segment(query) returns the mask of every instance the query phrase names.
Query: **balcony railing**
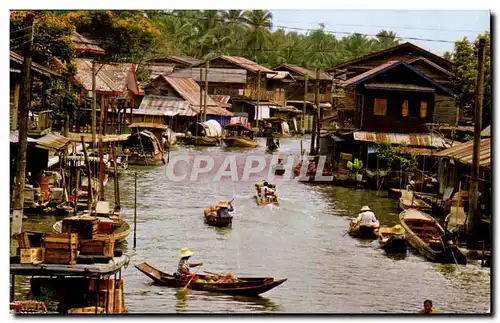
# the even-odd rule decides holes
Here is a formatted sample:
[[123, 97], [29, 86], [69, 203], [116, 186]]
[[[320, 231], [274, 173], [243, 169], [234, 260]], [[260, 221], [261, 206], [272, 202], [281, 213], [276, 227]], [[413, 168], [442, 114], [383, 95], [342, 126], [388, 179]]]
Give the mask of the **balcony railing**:
[[[330, 93], [320, 93], [319, 96], [319, 102], [331, 102], [332, 98], [332, 94]], [[315, 100], [315, 93], [307, 93], [306, 96], [306, 100], [314, 102]]]

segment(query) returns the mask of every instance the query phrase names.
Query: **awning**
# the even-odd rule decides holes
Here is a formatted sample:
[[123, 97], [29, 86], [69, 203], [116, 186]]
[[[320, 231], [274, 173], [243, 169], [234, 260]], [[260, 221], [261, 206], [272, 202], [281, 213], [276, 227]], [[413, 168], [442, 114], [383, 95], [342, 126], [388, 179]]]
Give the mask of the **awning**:
[[436, 135], [430, 134], [410, 134], [388, 133], [378, 133], [372, 132], [358, 131], [353, 133], [354, 140], [360, 141], [375, 142], [382, 142], [397, 145], [405, 143], [409, 146], [429, 147], [436, 148], [448, 148], [450, 145], [446, 143], [445, 139]]
[[168, 126], [164, 124], [156, 123], [141, 122], [137, 122], [127, 126], [130, 128], [142, 128], [159, 129], [164, 130], [168, 129]]
[[342, 142], [346, 140], [333, 134], [330, 135], [330, 136], [333, 140], [337, 142]]
[[58, 135], [49, 133], [49, 134], [37, 139], [36, 142], [36, 146], [43, 149], [60, 150], [66, 147], [71, 141], [70, 139], [63, 136]]
[[[451, 148], [443, 150], [435, 154], [435, 156], [440, 157], [447, 157], [458, 161], [465, 164], [472, 165], [473, 154], [474, 148], [473, 141], [468, 141], [460, 144]], [[485, 138], [480, 141], [480, 148], [479, 165], [482, 167], [491, 167], [491, 138]]]
[[423, 92], [434, 93], [435, 89], [433, 88], [420, 86], [411, 84], [391, 83], [371, 83], [363, 85], [367, 89], [389, 90], [398, 91], [419, 92]]

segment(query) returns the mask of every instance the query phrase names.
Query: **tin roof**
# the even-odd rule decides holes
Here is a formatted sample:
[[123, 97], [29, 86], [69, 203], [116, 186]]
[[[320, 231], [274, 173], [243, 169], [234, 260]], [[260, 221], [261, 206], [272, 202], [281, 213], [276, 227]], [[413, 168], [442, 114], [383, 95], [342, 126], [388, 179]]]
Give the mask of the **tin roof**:
[[[43, 66], [37, 63], [33, 62], [31, 64], [31, 68], [35, 71], [41, 74], [49, 77], [52, 76], [62, 77], [62, 74], [52, 69]], [[24, 62], [24, 58], [23, 56], [12, 51], [10, 51], [10, 60], [15, 62], [19, 64], [23, 64]]]
[[246, 70], [251, 72], [256, 73], [259, 71], [266, 73], [273, 73], [273, 71], [246, 58], [238, 56], [233, 56], [221, 55], [223, 56], [216, 57], [211, 60], [214, 60], [219, 58], [234, 64]]
[[73, 43], [76, 52], [87, 52], [102, 55], [106, 52], [102, 48], [98, 46], [96, 42], [85, 37], [76, 32], [73, 32], [71, 39]]
[[276, 70], [277, 74], [269, 74], [271, 73], [266, 74], [266, 78], [276, 80], [282, 80], [288, 77], [293, 81], [295, 81], [295, 79], [290, 72], [286, 71], [277, 71]]
[[[96, 77], [96, 92], [104, 93], [121, 94], [128, 89], [137, 94], [139, 91], [135, 77], [135, 68], [133, 64], [127, 63], [106, 64], [102, 65], [97, 62], [96, 67], [97, 74]], [[77, 74], [75, 75], [75, 79], [82, 84], [87, 91], [92, 91], [92, 60], [79, 58], [75, 60], [77, 68]]]
[[[64, 148], [70, 143], [71, 139], [57, 134], [50, 133], [46, 135], [36, 139], [28, 137], [28, 143], [35, 143], [38, 148], [47, 149], [59, 150]], [[18, 130], [10, 131], [10, 143], [19, 143], [19, 134]]]
[[[281, 69], [279, 68], [284, 68], [292, 71], [303, 76], [308, 75], [308, 78], [312, 80], [316, 80], [316, 71], [314, 70], [307, 69], [307, 68], [291, 64], [282, 64], [277, 67], [273, 70]], [[325, 72], [320, 70], [320, 80], [332, 80], [333, 76], [328, 73]]]
[[198, 108], [194, 109], [187, 101], [181, 100], [173, 100], [169, 97], [154, 95], [145, 95], [141, 103], [139, 108], [133, 111], [134, 114], [141, 115], [150, 115], [169, 116], [173, 116], [177, 115], [182, 116], [194, 116], [198, 114], [199, 110]]
[[160, 129], [164, 130], [168, 129], [168, 126], [164, 124], [157, 123], [141, 122], [136, 122], [131, 124], [127, 127], [132, 128], [143, 128]]
[[489, 125], [489, 126], [482, 130], [481, 135], [481, 137], [491, 137], [491, 125]]
[[149, 79], [154, 79], [161, 75], [167, 75], [173, 72], [174, 68], [174, 65], [170, 64], [166, 64], [156, 63], [148, 66], [150, 72], [150, 76]]
[[[474, 141], [468, 141], [460, 144], [451, 148], [443, 150], [435, 154], [435, 156], [440, 157], [446, 157], [454, 159], [460, 162], [465, 164], [472, 165]], [[491, 167], [491, 138], [485, 138], [480, 141], [480, 148], [479, 165], [483, 167]]]
[[[198, 84], [191, 78], [182, 78], [178, 77], [162, 76], [181, 96], [193, 106], [200, 106], [200, 88]], [[207, 106], [217, 106], [217, 104], [207, 95], [207, 103], [206, 101]], [[205, 92], [202, 88], [202, 94]]]
[[442, 148], [448, 148], [449, 146], [446, 142], [444, 138], [435, 135], [429, 134], [409, 134], [387, 133], [380, 133], [360, 131], [357, 131], [353, 133], [354, 140], [362, 141], [375, 142], [383, 142], [397, 145], [400, 144], [405, 143], [409, 146], [429, 147]]
[[[238, 83], [245, 84], [247, 81], [247, 70], [243, 69], [217, 68], [208, 68], [208, 82], [219, 83]], [[202, 78], [205, 78], [205, 68], [201, 68], [191, 67], [176, 71], [167, 76], [174, 77], [193, 78], [196, 82], [200, 82], [200, 68], [201, 69], [203, 74]]]
[[400, 62], [398, 61], [389, 61], [358, 75], [347, 80], [341, 83], [341, 87], [346, 87], [357, 83], [369, 77], [377, 74], [380, 72], [384, 71], [390, 67], [391, 67], [395, 65]]
[[170, 55], [169, 56], [165, 56], [156, 58], [151, 61], [158, 62], [167, 61], [171, 61], [179, 63], [190, 66], [191, 65], [202, 63], [202, 60], [200, 60], [196, 58], [188, 56], [184, 56]]
[[408, 61], [408, 63], [412, 65], [413, 64], [417, 62], [423, 62], [428, 65], [448, 75], [451, 75], [451, 72], [440, 66], [434, 63], [428, 59], [423, 57], [418, 57]]
[[232, 107], [232, 104], [228, 103], [231, 98], [231, 96], [227, 95], [209, 95], [216, 104], [220, 107], [228, 108]]

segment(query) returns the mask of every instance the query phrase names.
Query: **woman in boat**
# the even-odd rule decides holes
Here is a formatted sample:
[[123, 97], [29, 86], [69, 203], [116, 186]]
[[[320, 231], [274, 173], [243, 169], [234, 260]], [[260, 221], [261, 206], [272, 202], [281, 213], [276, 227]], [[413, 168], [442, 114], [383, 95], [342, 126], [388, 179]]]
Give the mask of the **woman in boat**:
[[189, 263], [188, 261], [190, 257], [194, 254], [189, 248], [183, 248], [182, 250], [181, 248], [180, 259], [177, 270], [174, 276], [177, 277], [193, 276], [194, 275], [190, 273], [190, 268], [197, 267], [203, 265], [203, 262], [195, 263]]
[[231, 201], [227, 201], [221, 200], [217, 206], [217, 216], [220, 217], [227, 217], [229, 216], [229, 212], [233, 212], [234, 210]]
[[378, 227], [379, 226], [379, 222], [376, 217], [372, 210], [367, 206], [363, 206], [361, 209], [357, 219], [354, 221], [357, 226], [374, 226]]

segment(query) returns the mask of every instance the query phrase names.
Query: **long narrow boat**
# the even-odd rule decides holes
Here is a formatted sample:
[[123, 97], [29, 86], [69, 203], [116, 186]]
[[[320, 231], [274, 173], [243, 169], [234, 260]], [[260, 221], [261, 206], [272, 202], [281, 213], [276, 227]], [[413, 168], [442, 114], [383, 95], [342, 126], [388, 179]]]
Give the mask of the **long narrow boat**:
[[223, 217], [219, 217], [214, 206], [213, 206], [204, 210], [204, 216], [205, 222], [206, 224], [218, 227], [226, 227], [231, 226], [233, 217], [232, 215]]
[[350, 236], [362, 239], [376, 239], [378, 238], [377, 231], [379, 227], [378, 225], [357, 225], [353, 220], [350, 225], [349, 230], [348, 228], [348, 233]]
[[402, 210], [411, 209], [409, 208], [418, 209], [427, 212], [432, 212], [432, 206], [427, 203], [423, 200], [417, 197], [415, 193], [413, 191], [403, 190], [401, 192], [401, 197], [399, 198], [401, 211]]
[[258, 146], [258, 142], [254, 138], [254, 131], [248, 126], [244, 125], [240, 123], [231, 123], [233, 124], [228, 124], [224, 126], [224, 136], [223, 141], [227, 147], [254, 147]]
[[446, 233], [441, 226], [433, 217], [417, 209], [408, 209], [401, 212], [399, 216], [401, 224], [406, 231], [409, 244], [419, 252], [423, 256], [429, 260], [440, 263], [450, 263], [467, 264], [467, 258], [452, 241], [443, 241], [442, 236]]
[[[153, 267], [146, 263], [142, 263], [135, 266], [137, 269], [153, 280], [154, 283], [160, 285], [174, 287], [185, 287], [189, 283], [188, 288], [193, 290], [197, 290], [250, 296], [256, 296], [272, 289], [280, 285], [288, 279], [275, 280], [271, 277], [238, 277], [238, 282], [226, 283], [216, 283], [198, 282], [193, 279], [190, 283], [188, 279], [183, 279], [177, 278], [167, 273], [165, 273]], [[202, 280], [208, 279], [211, 276], [205, 275], [196, 275]]]
[[261, 195], [260, 191], [263, 184], [263, 181], [262, 181], [255, 184], [256, 193], [255, 196], [256, 201], [259, 206], [265, 206], [271, 204], [278, 206], [280, 205], [276, 191], [275, 192], [275, 200], [271, 202], [271, 201], [261, 199]]

